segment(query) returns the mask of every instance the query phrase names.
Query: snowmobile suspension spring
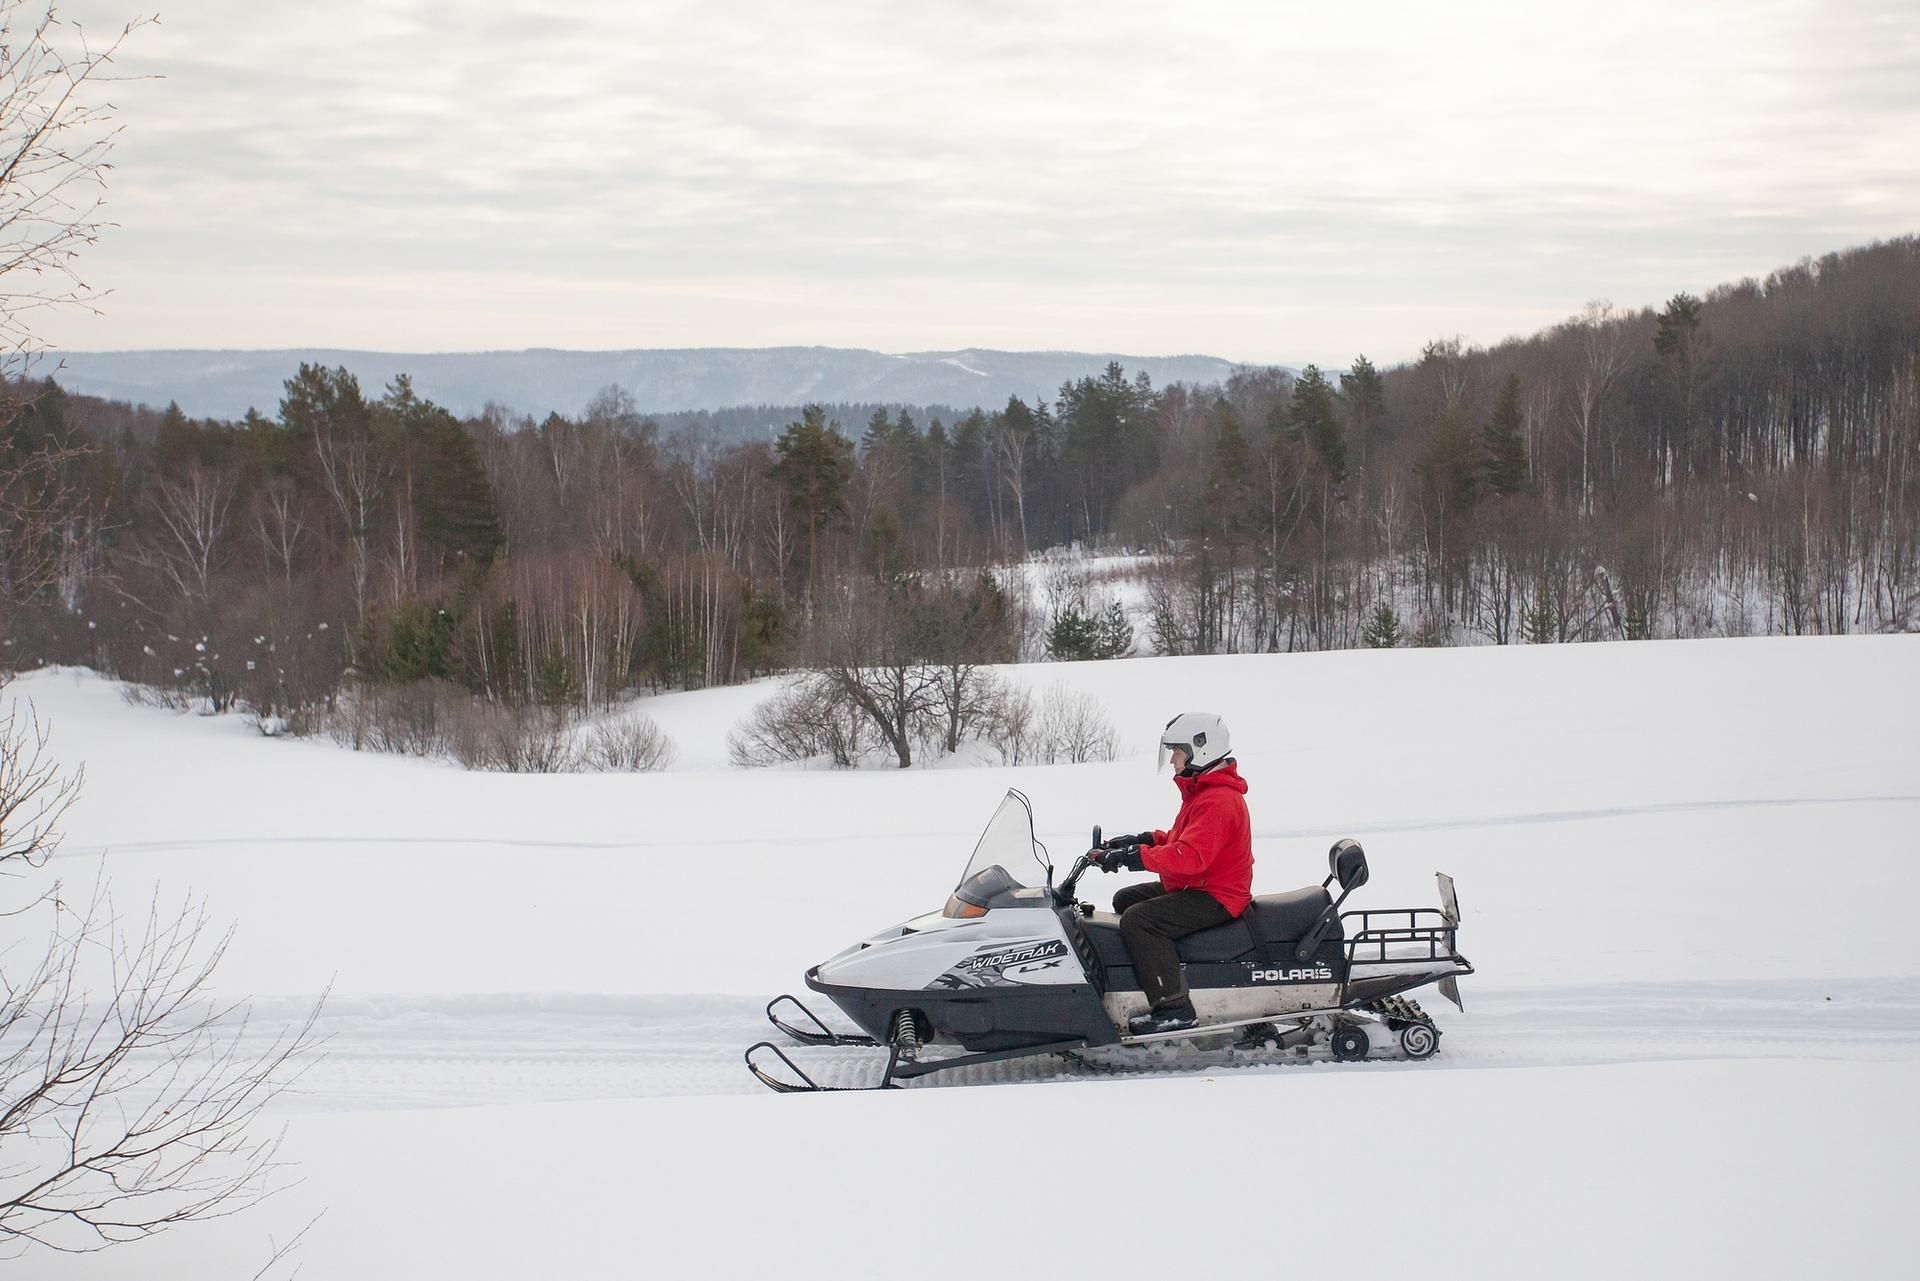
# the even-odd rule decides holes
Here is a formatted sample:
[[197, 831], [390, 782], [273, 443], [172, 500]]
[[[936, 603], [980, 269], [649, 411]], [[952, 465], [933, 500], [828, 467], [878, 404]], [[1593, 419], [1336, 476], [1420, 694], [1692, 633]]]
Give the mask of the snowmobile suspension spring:
[[903, 1009], [895, 1012], [893, 1027], [893, 1042], [902, 1057], [910, 1058], [918, 1051], [920, 1038], [912, 1010]]

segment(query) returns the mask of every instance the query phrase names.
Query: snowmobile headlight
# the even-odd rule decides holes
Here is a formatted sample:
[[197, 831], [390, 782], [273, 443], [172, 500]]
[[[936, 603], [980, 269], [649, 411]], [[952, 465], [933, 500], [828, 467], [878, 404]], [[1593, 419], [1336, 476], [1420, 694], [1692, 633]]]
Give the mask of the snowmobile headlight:
[[949, 896], [941, 914], [943, 917], [957, 919], [975, 918], [985, 916], [988, 910], [985, 906], [964, 901], [957, 893]]

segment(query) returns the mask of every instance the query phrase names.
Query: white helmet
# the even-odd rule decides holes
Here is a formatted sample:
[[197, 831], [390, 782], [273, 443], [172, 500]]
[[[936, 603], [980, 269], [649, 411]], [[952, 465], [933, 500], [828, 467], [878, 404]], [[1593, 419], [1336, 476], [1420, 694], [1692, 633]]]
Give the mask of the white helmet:
[[1201, 770], [1209, 767], [1226, 757], [1230, 749], [1230, 737], [1227, 725], [1216, 713], [1190, 712], [1178, 715], [1168, 722], [1161, 737], [1159, 758], [1160, 768], [1164, 769], [1170, 762], [1172, 751], [1177, 748], [1187, 752], [1190, 768]]

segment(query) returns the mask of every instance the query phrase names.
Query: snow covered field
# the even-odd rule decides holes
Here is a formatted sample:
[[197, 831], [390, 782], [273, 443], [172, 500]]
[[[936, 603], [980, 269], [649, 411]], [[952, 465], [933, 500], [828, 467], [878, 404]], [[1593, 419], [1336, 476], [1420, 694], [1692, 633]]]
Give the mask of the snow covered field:
[[[32, 1277], [250, 1277], [284, 1237], [325, 1209], [295, 1259], [306, 1278], [1177, 1274], [1354, 1266], [1473, 1277], [1905, 1273], [1905, 1217], [1920, 1178], [1920, 950], [1910, 938], [1920, 895], [1920, 636], [1153, 659], [1016, 669], [1039, 686], [1060, 678], [1103, 699], [1123, 735], [1124, 759], [1095, 766], [854, 772], [728, 769], [723, 734], [767, 687], [667, 696], [646, 705], [680, 749], [676, 768], [658, 776], [514, 777], [259, 737], [242, 723], [124, 707], [114, 686], [81, 673], [39, 673], [10, 687], [54, 720], [58, 753], [89, 771], [57, 868], [77, 880], [103, 866], [122, 900], [195, 890], [239, 929], [219, 980], [267, 1020], [290, 1017], [329, 983], [329, 1056], [278, 1111], [305, 1182], [254, 1213], [95, 1256], [7, 1265]], [[745, 1075], [738, 1052], [762, 1033], [760, 1005], [846, 942], [940, 902], [1000, 794], [1018, 785], [1062, 866], [1097, 821], [1113, 831], [1167, 823], [1176, 797], [1152, 765], [1154, 731], [1177, 709], [1227, 714], [1251, 792], [1261, 893], [1318, 881], [1334, 837], [1362, 839], [1374, 871], [1354, 906], [1429, 905], [1437, 868], [1461, 887], [1466, 1014], [1428, 998], [1447, 1037], [1433, 1062], [1253, 1069], [1176, 1079], [1085, 1079], [1043, 1062], [887, 1094], [778, 1099]], [[807, 1062], [853, 1072], [860, 1052], [821, 1050]]]

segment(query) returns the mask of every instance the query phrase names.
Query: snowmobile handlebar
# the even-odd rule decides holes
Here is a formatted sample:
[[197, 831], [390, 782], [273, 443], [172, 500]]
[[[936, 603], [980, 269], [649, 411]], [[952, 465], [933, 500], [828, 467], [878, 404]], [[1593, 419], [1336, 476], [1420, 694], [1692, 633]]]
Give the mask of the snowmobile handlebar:
[[1072, 906], [1076, 901], [1076, 887], [1080, 877], [1090, 868], [1096, 866], [1091, 851], [1078, 857], [1066, 878], [1054, 891], [1056, 904], [1060, 906]]
[[1056, 904], [1060, 906], [1070, 906], [1076, 902], [1075, 892], [1078, 880], [1090, 867], [1095, 866], [1094, 858], [1102, 849], [1102, 830], [1099, 824], [1092, 827], [1092, 840], [1089, 850], [1078, 857], [1065, 880], [1054, 892]]

